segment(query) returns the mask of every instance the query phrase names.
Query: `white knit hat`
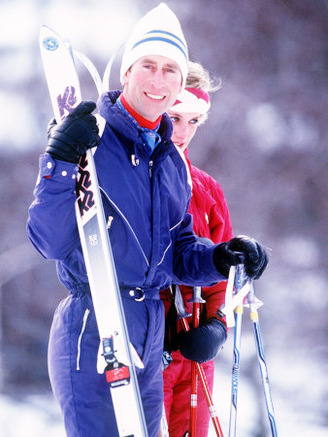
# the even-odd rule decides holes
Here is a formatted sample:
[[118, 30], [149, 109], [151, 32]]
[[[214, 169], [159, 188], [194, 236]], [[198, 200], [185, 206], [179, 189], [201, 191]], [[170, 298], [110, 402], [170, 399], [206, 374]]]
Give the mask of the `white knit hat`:
[[125, 51], [122, 58], [122, 62], [120, 72], [120, 78], [122, 85], [124, 76], [128, 69], [140, 58], [149, 55], [159, 55], [164, 56], [176, 62], [180, 68], [184, 86], [188, 71], [188, 50], [186, 42], [178, 19], [171, 9], [164, 3], [160, 3], [157, 7], [151, 10], [143, 17], [138, 21], [126, 45]]

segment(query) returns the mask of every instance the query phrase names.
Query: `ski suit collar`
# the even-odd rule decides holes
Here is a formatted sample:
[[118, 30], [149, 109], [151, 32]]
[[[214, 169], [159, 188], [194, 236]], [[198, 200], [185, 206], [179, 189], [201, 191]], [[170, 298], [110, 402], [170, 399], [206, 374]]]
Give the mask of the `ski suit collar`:
[[[145, 138], [144, 140], [142, 130], [137, 127], [138, 123], [133, 118], [127, 111], [123, 111], [115, 104], [118, 98], [121, 94], [121, 90], [105, 92], [97, 102], [100, 115], [104, 117], [109, 126], [115, 131], [118, 132], [125, 146], [126, 150], [130, 157], [131, 162], [135, 166], [139, 165], [139, 158], [144, 154], [145, 158], [149, 159], [150, 152], [144, 146]], [[166, 149], [175, 148], [171, 140], [173, 125], [168, 115], [165, 112], [162, 116], [157, 132], [159, 135], [161, 140], [157, 148]]]
[[[116, 99], [120, 96], [121, 92], [120, 90], [106, 92], [101, 95], [97, 103], [100, 115], [103, 116], [113, 129], [120, 130], [121, 134], [125, 137], [132, 138], [136, 136], [136, 128], [126, 115], [115, 106]], [[172, 123], [168, 115], [165, 112], [162, 116], [158, 130], [158, 132], [161, 137], [163, 141], [170, 141], [173, 129]]]
[[123, 93], [122, 93], [119, 98], [122, 103], [124, 107], [135, 119], [141, 127], [146, 128], [150, 130], [153, 130], [157, 128], [161, 120], [162, 116], [159, 116], [155, 122], [152, 122], [146, 119], [141, 116], [135, 111], [133, 110], [124, 97]]
[[152, 123], [141, 117], [130, 107], [124, 98], [122, 93], [114, 105], [118, 106], [124, 114], [125, 113], [136, 126], [143, 140], [148, 156], [152, 156], [151, 155], [158, 144], [160, 143], [161, 139], [160, 135], [157, 132], [159, 124], [161, 117], [159, 117], [156, 123]]

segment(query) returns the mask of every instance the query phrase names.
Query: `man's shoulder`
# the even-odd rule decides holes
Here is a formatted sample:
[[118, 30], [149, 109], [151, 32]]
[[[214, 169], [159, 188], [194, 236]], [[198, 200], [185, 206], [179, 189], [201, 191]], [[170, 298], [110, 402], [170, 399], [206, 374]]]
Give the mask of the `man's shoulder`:
[[158, 132], [161, 136], [162, 139], [166, 141], [170, 141], [171, 139], [172, 134], [173, 130], [173, 126], [170, 118], [167, 113], [163, 113], [161, 119], [160, 125], [158, 131]]
[[185, 156], [183, 152], [179, 148], [174, 145], [172, 141], [171, 140], [172, 148], [172, 155], [175, 156], [175, 162], [177, 167], [177, 171], [179, 171], [179, 168], [185, 170], [185, 173], [187, 180], [188, 185], [192, 188], [192, 178], [189, 166]]

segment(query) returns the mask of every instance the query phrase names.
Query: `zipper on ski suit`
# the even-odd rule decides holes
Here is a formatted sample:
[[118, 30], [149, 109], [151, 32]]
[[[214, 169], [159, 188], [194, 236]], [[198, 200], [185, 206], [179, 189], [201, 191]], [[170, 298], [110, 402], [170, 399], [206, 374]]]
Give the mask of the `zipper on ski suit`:
[[153, 164], [155, 163], [151, 160], [150, 162], [149, 160], [149, 174], [150, 178], [152, 178], [153, 168]]
[[[100, 190], [106, 198], [111, 206], [112, 206], [121, 217], [128, 227], [134, 239], [135, 240], [144, 260], [145, 260], [147, 266], [149, 267], [150, 264], [142, 247], [131, 225], [123, 213], [113, 201], [101, 186]], [[108, 219], [109, 223], [107, 221], [107, 225], [110, 224], [111, 225], [112, 218], [111, 220], [109, 216]], [[109, 228], [111, 226], [108, 226], [108, 230]]]
[[84, 313], [82, 324], [82, 327], [78, 338], [77, 347], [77, 353], [76, 366], [76, 370], [80, 370], [81, 349], [81, 345], [83, 334], [84, 334], [88, 318], [90, 313], [90, 309], [88, 308], [87, 308]]

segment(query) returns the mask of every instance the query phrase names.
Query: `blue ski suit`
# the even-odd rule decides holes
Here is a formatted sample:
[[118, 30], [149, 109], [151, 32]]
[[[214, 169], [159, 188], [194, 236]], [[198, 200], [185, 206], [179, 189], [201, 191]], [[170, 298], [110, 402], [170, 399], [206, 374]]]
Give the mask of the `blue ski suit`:
[[[142, 134], [136, 123], [114, 103], [121, 92], [115, 91], [104, 94], [98, 102], [99, 113], [106, 119], [106, 126], [100, 144], [94, 155], [106, 218], [110, 219], [109, 233], [131, 342], [144, 362], [145, 369], [136, 369], [149, 435], [153, 437], [158, 436], [163, 400], [163, 384], [161, 362], [163, 347], [164, 311], [158, 292], [173, 283], [207, 286], [225, 279], [217, 272], [212, 259], [214, 249], [199, 242], [192, 229], [192, 218], [187, 212], [191, 193], [186, 165], [181, 156], [171, 141], [172, 126], [168, 116], [164, 113], [158, 132], [161, 139], [150, 157], [146, 148]], [[28, 235], [34, 246], [45, 258], [56, 260], [58, 277], [68, 290], [69, 294], [59, 305], [55, 313], [50, 334], [48, 353], [49, 373], [54, 394], [63, 412], [68, 437], [117, 436], [116, 424], [108, 387], [104, 374], [98, 374], [96, 366], [99, 343], [99, 338], [77, 226], [74, 205], [76, 200], [75, 187], [78, 169], [76, 165], [53, 159], [47, 152], [40, 157], [39, 177], [34, 193], [35, 199], [30, 207], [27, 227]], [[141, 302], [134, 299], [129, 291], [138, 287], [145, 293], [145, 299]]]

